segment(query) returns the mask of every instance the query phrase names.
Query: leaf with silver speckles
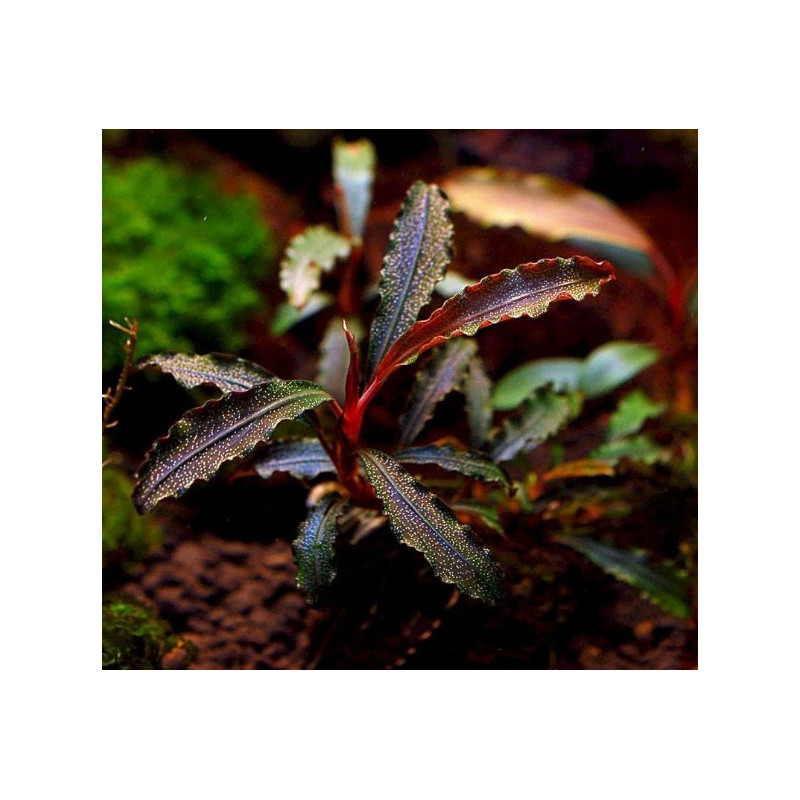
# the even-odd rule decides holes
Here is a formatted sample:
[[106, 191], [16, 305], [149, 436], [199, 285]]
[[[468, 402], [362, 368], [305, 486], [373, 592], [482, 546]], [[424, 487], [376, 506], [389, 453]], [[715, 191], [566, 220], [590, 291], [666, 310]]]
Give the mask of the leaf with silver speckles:
[[453, 583], [463, 592], [490, 603], [497, 603], [502, 597], [501, 584], [503, 573], [490, 551], [479, 543], [469, 527], [459, 523], [452, 512], [438, 497], [417, 481], [396, 461], [385, 454], [373, 449], [358, 452], [367, 478], [374, 488], [393, 531], [400, 541], [420, 551], [431, 565], [437, 577], [446, 582]]
[[304, 381], [287, 381], [275, 379], [245, 392], [231, 393], [187, 413], [171, 428], [166, 436], [155, 443], [139, 471], [133, 499], [139, 513], [151, 511], [159, 501], [167, 497], [182, 495], [194, 482], [211, 478], [227, 460], [248, 456], [258, 444], [269, 439], [279, 422], [296, 418], [305, 412], [331, 399], [329, 394], [316, 384]]
[[155, 367], [170, 375], [184, 388], [192, 388], [206, 384], [214, 385], [223, 392], [239, 392], [246, 391], [261, 383], [277, 378], [274, 374], [247, 360], [228, 355], [215, 353], [204, 355], [196, 355], [173, 353], [162, 353], [147, 357], [139, 362], [138, 368]]
[[275, 442], [268, 445], [253, 463], [253, 467], [260, 477], [268, 478], [276, 472], [286, 472], [297, 478], [313, 478], [322, 473], [328, 472], [335, 473], [335, 468], [323, 446], [318, 439], [306, 438], [302, 439]]
[[293, 543], [293, 549], [297, 571], [297, 582], [299, 587], [305, 594], [309, 605], [318, 605], [324, 600], [335, 576], [333, 543], [340, 530], [336, 521], [346, 509], [348, 501], [335, 492], [327, 494], [311, 507], [306, 518], [300, 525], [297, 536]]
[[508, 477], [502, 469], [493, 460], [483, 453], [472, 450], [459, 450], [451, 445], [441, 445], [434, 444], [418, 447], [410, 448], [394, 455], [395, 460], [403, 464], [433, 464], [445, 470], [459, 473], [483, 482], [500, 484], [506, 487], [511, 486]]
[[441, 280], [452, 257], [453, 228], [447, 199], [438, 187], [417, 181], [409, 190], [395, 222], [383, 264], [379, 289], [381, 302], [371, 328], [366, 374], [371, 377], [377, 365], [392, 345], [416, 320], [421, 310], [430, 300], [436, 283]]

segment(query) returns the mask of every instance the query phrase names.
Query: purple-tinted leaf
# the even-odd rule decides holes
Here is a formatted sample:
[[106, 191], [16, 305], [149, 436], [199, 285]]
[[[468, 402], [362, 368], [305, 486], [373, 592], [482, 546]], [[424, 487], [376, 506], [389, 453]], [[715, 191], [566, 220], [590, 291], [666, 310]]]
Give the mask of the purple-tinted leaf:
[[483, 482], [498, 483], [506, 487], [510, 486], [508, 478], [502, 469], [490, 458], [484, 454], [473, 450], [459, 450], [451, 445], [430, 444], [425, 446], [410, 448], [395, 454], [394, 459], [403, 464], [434, 464], [445, 470], [459, 473]]
[[138, 368], [155, 367], [172, 376], [182, 387], [189, 388], [210, 384], [225, 392], [239, 392], [246, 391], [261, 383], [277, 378], [274, 374], [247, 360], [223, 354], [213, 353], [205, 355], [163, 353], [147, 357], [139, 362]]
[[491, 393], [491, 382], [482, 359], [478, 357], [470, 361], [462, 389], [465, 397], [467, 414], [470, 432], [470, 444], [474, 447], [480, 448], [484, 445], [488, 436], [492, 418]]
[[276, 472], [286, 472], [297, 478], [304, 479], [313, 478], [322, 473], [328, 472], [335, 473], [335, 468], [323, 446], [317, 438], [308, 438], [299, 440], [279, 441], [269, 444], [253, 463], [253, 467], [260, 477], [268, 478]]

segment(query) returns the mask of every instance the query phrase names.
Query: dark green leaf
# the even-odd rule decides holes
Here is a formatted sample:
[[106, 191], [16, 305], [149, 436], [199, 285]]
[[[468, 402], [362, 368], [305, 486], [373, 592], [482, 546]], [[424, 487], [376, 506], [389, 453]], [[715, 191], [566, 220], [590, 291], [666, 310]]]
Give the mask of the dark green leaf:
[[362, 238], [367, 215], [371, 202], [376, 159], [375, 147], [367, 138], [352, 142], [345, 142], [337, 138], [333, 146], [333, 174], [335, 183], [340, 187], [344, 198], [346, 219], [340, 219], [340, 226], [343, 231], [349, 230], [352, 236]]
[[461, 591], [490, 603], [495, 603], [502, 598], [501, 581], [503, 576], [502, 571], [489, 550], [478, 542], [469, 527], [459, 524], [452, 512], [440, 499], [414, 479], [395, 461], [379, 451], [369, 450], [359, 454], [367, 476], [383, 506], [393, 531], [400, 541], [422, 552], [439, 578], [446, 582], [455, 584]]
[[651, 400], [641, 390], [637, 389], [628, 394], [620, 401], [616, 410], [609, 421], [607, 432], [607, 439], [616, 439], [638, 433], [647, 419], [659, 416], [667, 409], [666, 403], [657, 403]]
[[428, 420], [432, 418], [436, 406], [446, 395], [460, 386], [469, 362], [477, 354], [477, 344], [471, 339], [458, 339], [447, 343], [435, 356], [425, 369], [418, 371], [408, 408], [401, 417], [400, 422], [401, 429], [400, 446], [404, 447], [411, 443], [419, 434]]
[[451, 445], [442, 445], [432, 444], [425, 446], [410, 448], [398, 453], [393, 457], [399, 462], [407, 465], [434, 464], [445, 470], [459, 473], [483, 482], [498, 483], [506, 487], [510, 486], [508, 478], [504, 471], [491, 459], [484, 454], [473, 450], [459, 450]]
[[288, 441], [284, 440], [272, 443], [263, 451], [253, 463], [253, 467], [261, 478], [267, 478], [279, 471], [288, 473], [300, 479], [313, 478], [324, 472], [336, 472], [335, 468], [323, 446], [318, 439], [308, 438]]
[[421, 309], [430, 301], [435, 284], [442, 279], [452, 255], [453, 228], [447, 200], [438, 187], [417, 181], [409, 190], [393, 228], [382, 269], [379, 290], [381, 301], [371, 329], [367, 368], [368, 377], [372, 375], [377, 365], [391, 346], [416, 320]]
[[580, 412], [582, 401], [578, 394], [559, 394], [546, 387], [536, 391], [521, 408], [504, 421], [503, 428], [492, 444], [491, 456], [495, 461], [502, 462], [513, 459], [520, 452], [532, 450], [560, 430]]
[[258, 384], [273, 380], [276, 376], [253, 362], [227, 355], [214, 353], [206, 355], [196, 355], [164, 353], [148, 357], [139, 363], [139, 368], [155, 367], [172, 376], [182, 387], [191, 388], [206, 384], [214, 385], [224, 392], [240, 392], [249, 390]]
[[488, 375], [483, 361], [479, 356], [470, 361], [462, 389], [465, 396], [467, 414], [470, 432], [470, 444], [474, 447], [480, 448], [484, 445], [488, 436], [492, 418], [491, 389], [491, 381]]
[[323, 224], [308, 228], [296, 236], [290, 241], [280, 268], [280, 286], [286, 293], [291, 304], [301, 309], [319, 287], [322, 273], [331, 271], [337, 259], [347, 258], [351, 248], [350, 240], [336, 233]]
[[337, 520], [347, 507], [347, 500], [333, 492], [327, 494], [311, 507], [306, 518], [298, 529], [298, 534], [293, 543], [293, 548], [297, 570], [297, 582], [299, 587], [305, 594], [309, 605], [317, 605], [325, 599], [335, 576], [334, 561], [334, 541], [339, 532]]
[[691, 614], [685, 586], [674, 577], [658, 572], [648, 565], [645, 559], [631, 552], [622, 551], [584, 536], [560, 535], [553, 538], [556, 542], [570, 547], [585, 556], [596, 565], [619, 580], [637, 589], [644, 597], [668, 612], [682, 618], [686, 618]]
[[155, 443], [139, 471], [137, 485], [132, 499], [140, 513], [151, 511], [159, 501], [167, 497], [182, 495], [194, 482], [211, 478], [227, 460], [248, 456], [258, 444], [269, 439], [279, 422], [299, 417], [304, 412], [330, 400], [330, 395], [315, 384], [304, 381], [286, 381], [274, 379], [245, 392], [231, 393], [187, 413], [171, 428], [166, 436]]

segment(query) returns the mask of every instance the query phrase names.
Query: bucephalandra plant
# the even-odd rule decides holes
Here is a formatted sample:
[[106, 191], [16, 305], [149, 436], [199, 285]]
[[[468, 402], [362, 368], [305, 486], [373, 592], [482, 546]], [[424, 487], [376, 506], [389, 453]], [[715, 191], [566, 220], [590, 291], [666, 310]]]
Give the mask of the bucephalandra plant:
[[[372, 322], [364, 360], [355, 338], [344, 323], [349, 353], [343, 404], [315, 382], [280, 379], [252, 362], [230, 356], [163, 354], [146, 358], [140, 366], [154, 366], [170, 374], [186, 388], [212, 383], [223, 395], [187, 413], [150, 450], [139, 471], [133, 500], [140, 513], [151, 512], [162, 499], [181, 496], [195, 482], [212, 478], [226, 461], [244, 458], [269, 441], [252, 466], [264, 478], [279, 470], [307, 479], [331, 472], [336, 478], [312, 489], [308, 516], [300, 527], [294, 548], [299, 583], [312, 603], [322, 601], [334, 576], [333, 544], [345, 515], [383, 513], [398, 539], [422, 553], [440, 579], [453, 584], [469, 595], [494, 604], [502, 597], [502, 571], [490, 552], [444, 502], [403, 466], [429, 462], [478, 480], [507, 485], [505, 474], [488, 454], [443, 443], [408, 448], [441, 397], [465, 379], [475, 390], [467, 404], [474, 448], [484, 444], [489, 422], [477, 397], [488, 398], [489, 384], [469, 340], [483, 327], [521, 316], [539, 317], [555, 302], [597, 295], [602, 285], [614, 279], [613, 266], [584, 257], [545, 259], [492, 274], [451, 297], [425, 319], [417, 320], [445, 273], [452, 254], [453, 228], [447, 199], [438, 186], [417, 182], [410, 188], [395, 223], [383, 263], [379, 287], [380, 304]], [[391, 375], [429, 350], [444, 345], [415, 387], [410, 406], [401, 423], [401, 450], [392, 456], [364, 442], [363, 423], [368, 408]], [[275, 438], [276, 428], [287, 419], [305, 422], [314, 435], [298, 439]]]

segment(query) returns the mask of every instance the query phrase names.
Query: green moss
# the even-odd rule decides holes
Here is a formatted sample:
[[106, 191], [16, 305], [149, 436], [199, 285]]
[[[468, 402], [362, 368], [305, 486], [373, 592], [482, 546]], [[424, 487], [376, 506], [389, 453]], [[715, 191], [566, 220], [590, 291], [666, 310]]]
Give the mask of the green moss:
[[185, 667], [194, 656], [196, 651], [190, 644], [171, 634], [168, 624], [159, 619], [147, 608], [124, 595], [115, 595], [103, 601], [102, 624], [102, 669], [162, 669], [164, 656], [179, 649], [181, 658], [173, 660]]
[[162, 529], [152, 517], [144, 517], [137, 514], [131, 499], [133, 484], [124, 472], [110, 463], [102, 468], [102, 543], [104, 568], [111, 561], [126, 563], [139, 561], [162, 542]]
[[247, 344], [243, 324], [257, 313], [262, 303], [255, 283], [266, 278], [276, 262], [277, 249], [273, 234], [260, 217], [256, 200], [248, 195], [224, 195], [210, 176], [188, 172], [176, 165], [150, 158], [124, 163], [103, 159], [103, 370], [120, 365], [122, 358], [117, 334], [106, 325], [109, 318], [122, 322], [123, 317], [137, 317], [141, 326], [137, 352], [141, 355], [168, 350], [185, 352], [219, 350], [237, 353]]

